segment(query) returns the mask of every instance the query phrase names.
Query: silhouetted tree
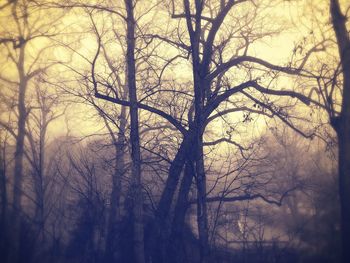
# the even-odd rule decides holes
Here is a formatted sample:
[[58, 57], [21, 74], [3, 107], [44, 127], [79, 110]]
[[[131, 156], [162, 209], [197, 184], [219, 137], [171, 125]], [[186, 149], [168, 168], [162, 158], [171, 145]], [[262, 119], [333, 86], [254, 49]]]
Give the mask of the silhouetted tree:
[[332, 118], [331, 123], [337, 134], [339, 151], [338, 155], [339, 161], [339, 190], [341, 209], [342, 244], [342, 262], [348, 262], [350, 259], [350, 252], [349, 248], [350, 242], [350, 204], [348, 201], [350, 198], [350, 176], [349, 178], [350, 170], [350, 132], [350, 43], [349, 34], [346, 23], [346, 16], [342, 13], [339, 2], [338, 0], [330, 0], [330, 12], [334, 31], [336, 36], [338, 47], [343, 79], [341, 111], [339, 115]]

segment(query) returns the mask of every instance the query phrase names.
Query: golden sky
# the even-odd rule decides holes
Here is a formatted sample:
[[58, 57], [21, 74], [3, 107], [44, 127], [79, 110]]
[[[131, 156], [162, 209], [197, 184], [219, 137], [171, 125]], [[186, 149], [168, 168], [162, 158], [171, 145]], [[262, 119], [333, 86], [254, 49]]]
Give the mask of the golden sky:
[[[52, 36], [50, 40], [43, 38], [38, 38], [32, 41], [28, 48], [26, 55], [26, 68], [28, 69], [31, 63], [36, 60], [41, 49], [47, 48], [39, 57], [38, 62], [44, 65], [57, 59], [61, 63], [47, 71], [48, 78], [56, 83], [58, 87], [63, 86], [78, 92], [85, 93], [74, 80], [80, 77], [71, 68], [80, 73], [90, 72], [90, 65], [87, 60], [91, 61], [97, 49], [96, 35], [91, 34], [91, 20], [82, 8], [72, 10], [61, 18], [62, 12], [55, 10], [36, 11], [30, 18], [29, 22], [36, 25], [32, 28], [40, 28], [39, 32], [60, 32], [60, 34]], [[270, 29], [278, 32], [263, 38], [251, 46], [247, 54], [267, 60], [275, 64], [282, 65], [288, 61], [295, 46], [305, 36], [309, 37], [308, 33], [311, 27], [315, 28], [315, 38], [321, 29], [325, 29], [328, 18], [327, 1], [310, 1], [305, 0], [301, 1], [274, 1], [278, 4], [262, 9], [256, 23], [256, 27], [262, 31]], [[65, 116], [52, 123], [50, 127], [51, 138], [67, 132], [67, 123], [72, 134], [87, 135], [101, 130], [103, 125], [94, 118], [95, 110], [82, 104], [70, 105]], [[113, 40], [113, 29], [122, 35], [125, 27], [119, 17], [106, 13], [93, 12], [93, 18], [114, 60], [123, 60], [121, 44]], [[162, 4], [153, 9], [139, 20], [140, 28], [154, 32], [170, 32], [176, 25], [185, 26], [176, 20], [169, 17], [169, 11]], [[13, 80], [18, 78], [15, 67], [8, 55], [17, 56], [18, 51], [2, 47], [0, 62], [1, 75]], [[191, 65], [190, 60], [183, 60], [166, 74], [183, 83], [191, 80]], [[14, 34], [18, 29], [10, 16], [10, 9], [1, 10], [0, 24], [0, 35], [6, 35]], [[232, 11], [224, 25], [227, 30], [239, 20], [234, 20], [241, 14], [249, 14], [250, 10], [243, 8], [253, 8], [247, 4], [238, 12]], [[154, 1], [141, 1], [135, 13], [139, 18], [147, 7], [151, 7]], [[171, 56], [178, 51], [160, 44], [158, 52], [165, 56]], [[6, 95], [15, 92], [16, 87], [2, 83]], [[255, 123], [254, 127], [260, 132], [260, 128], [255, 127], [266, 127], [264, 118], [260, 118], [259, 124]], [[28, 92], [29, 98], [37, 87], [35, 83], [31, 83]], [[98, 71], [102, 72], [106, 69], [102, 60]], [[45, 26], [52, 17], [57, 17], [56, 21], [50, 22], [49, 26]], [[316, 20], [321, 20], [321, 26], [315, 27]], [[281, 81], [284, 86], [288, 86], [288, 80]], [[270, 1], [254, 1], [264, 4]], [[347, 1], [343, 0], [343, 6], [345, 9]], [[315, 17], [315, 15], [324, 14], [323, 17]], [[2, 114], [0, 118], [6, 118], [6, 114]], [[115, 8], [122, 13], [122, 8]], [[292, 81], [289, 86], [295, 86]], [[238, 115], [232, 115], [233, 120]], [[56, 110], [62, 110], [61, 106]], [[53, 90], [57, 88], [48, 87]]]

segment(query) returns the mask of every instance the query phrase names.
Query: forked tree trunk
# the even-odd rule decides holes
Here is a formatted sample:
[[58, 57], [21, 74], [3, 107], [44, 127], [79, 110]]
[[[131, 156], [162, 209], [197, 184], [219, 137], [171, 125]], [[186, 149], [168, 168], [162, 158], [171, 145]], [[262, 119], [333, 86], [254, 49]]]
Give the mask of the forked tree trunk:
[[140, 149], [139, 128], [138, 109], [137, 100], [136, 83], [135, 60], [134, 52], [135, 50], [135, 30], [134, 7], [133, 0], [124, 0], [127, 14], [127, 52], [126, 56], [127, 68], [127, 76], [129, 92], [130, 110], [130, 121], [131, 129], [130, 133], [132, 166], [133, 188], [133, 204], [134, 226], [134, 250], [135, 262], [140, 263], [145, 262], [144, 251], [144, 240], [143, 217], [143, 201], [141, 179], [141, 156]]
[[157, 208], [156, 216], [158, 221], [165, 221], [169, 214], [176, 190], [177, 189], [181, 174], [184, 165], [189, 151], [192, 145], [193, 139], [192, 133], [190, 131], [184, 138], [173, 161], [172, 161], [170, 166], [169, 171], [164, 190], [163, 191], [159, 202]]
[[171, 222], [170, 213], [175, 194], [178, 187], [179, 182], [189, 149], [191, 148], [192, 137], [189, 132], [189, 134], [185, 136], [169, 168], [168, 176], [162, 193], [159, 201], [157, 207], [154, 220], [150, 224], [148, 228], [149, 233], [148, 236], [147, 244], [151, 259], [152, 262], [163, 262], [167, 260], [165, 257], [166, 256], [167, 244], [169, 240], [171, 228], [170, 223]]
[[169, 262], [177, 263], [178, 262], [186, 262], [186, 236], [184, 236], [185, 222], [186, 213], [189, 205], [188, 201], [188, 197], [191, 187], [195, 171], [194, 170], [194, 163], [192, 159], [188, 156], [185, 166], [184, 176], [183, 176], [176, 203], [174, 212], [174, 216], [171, 227], [172, 227], [168, 247]]

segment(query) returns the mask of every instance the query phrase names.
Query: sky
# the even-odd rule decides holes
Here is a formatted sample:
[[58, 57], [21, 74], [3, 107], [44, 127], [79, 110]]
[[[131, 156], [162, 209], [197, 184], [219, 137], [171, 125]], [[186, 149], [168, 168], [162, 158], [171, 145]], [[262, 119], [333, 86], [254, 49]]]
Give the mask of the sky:
[[[58, 88], [62, 87], [84, 93], [81, 87], [73, 82], [82, 77], [71, 72], [87, 73], [90, 68], [88, 60], [92, 60], [97, 47], [96, 37], [88, 32], [91, 28], [91, 19], [84, 14], [82, 9], [76, 9], [69, 12], [58, 22], [51, 24], [45, 30], [50, 33], [56, 30], [64, 34], [58, 37], [52, 36], [53, 41], [49, 42], [44, 38], [34, 39], [28, 50], [26, 59], [28, 69], [30, 62], [35, 60], [37, 52], [49, 43], [51, 46], [39, 57], [41, 62], [46, 63], [51, 60], [57, 60], [61, 62], [52, 70], [48, 70], [47, 75], [52, 75], [48, 78], [56, 82]], [[276, 1], [276, 5], [265, 9], [259, 15], [263, 17], [257, 21], [257, 28], [266, 29], [265, 21], [272, 30], [279, 31], [275, 34], [264, 38], [251, 46], [248, 54], [253, 55], [279, 65], [285, 64], [289, 59], [293, 49], [308, 33], [309, 28], [314, 21], [309, 17], [314, 9], [307, 6], [313, 1]], [[68, 130], [73, 135], [83, 136], [99, 131], [104, 128], [94, 116], [96, 112], [91, 107], [87, 107], [82, 103], [69, 106], [64, 117], [58, 119], [50, 125], [50, 133], [52, 138], [59, 135], [67, 134]], [[176, 25], [178, 20], [169, 21], [169, 12], [162, 6], [160, 12], [156, 7], [150, 13], [139, 20], [141, 26], [151, 24], [146, 30], [154, 32], [170, 31], [172, 26]], [[93, 13], [93, 18], [105, 40], [113, 41], [112, 29], [116, 29], [122, 36], [124, 28], [119, 17], [114, 18], [109, 14]], [[191, 80], [191, 65], [190, 60], [184, 60], [167, 73], [180, 82], [187, 82]], [[0, 52], [4, 54], [1, 59], [1, 74], [14, 80], [18, 77], [14, 65], [6, 55], [8, 50], [4, 49]], [[113, 43], [109, 45], [113, 59], [122, 60], [121, 50], [118, 43]], [[17, 31], [14, 23], [1, 23], [1, 32], [11, 33]], [[140, 4], [135, 15], [140, 15], [147, 7], [152, 6], [150, 0]], [[233, 18], [238, 17], [234, 10], [224, 26], [228, 28], [237, 21]], [[38, 22], [37, 18], [43, 15], [43, 12], [36, 12], [32, 17], [32, 23], [45, 24], [45, 19]], [[177, 51], [166, 46], [159, 53], [168, 56]], [[2, 22], [7, 21], [8, 10], [4, 12], [0, 18]], [[261, 119], [257, 127], [265, 128], [265, 120]], [[322, 10], [326, 9], [323, 1], [316, 6]], [[28, 95], [37, 87], [32, 84]], [[4, 92], [13, 93], [15, 86]], [[58, 74], [64, 74], [59, 79], [55, 78]], [[323, 18], [327, 20], [327, 9]], [[63, 47], [59, 46], [62, 42], [67, 44]], [[58, 107], [59, 112], [66, 107]], [[59, 18], [61, 14], [53, 13]], [[70, 67], [61, 66], [68, 63]], [[101, 64], [101, 72], [105, 70]], [[246, 11], [243, 6], [242, 14]], [[255, 1], [261, 3], [269, 1]], [[283, 83], [288, 84], [289, 79]], [[6, 118], [3, 113], [1, 118]], [[11, 54], [16, 55], [12, 50]]]

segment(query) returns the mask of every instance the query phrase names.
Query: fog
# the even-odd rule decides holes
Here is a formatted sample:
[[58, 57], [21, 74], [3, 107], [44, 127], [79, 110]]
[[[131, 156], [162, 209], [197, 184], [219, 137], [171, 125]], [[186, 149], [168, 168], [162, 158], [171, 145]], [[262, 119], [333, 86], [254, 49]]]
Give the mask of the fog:
[[337, 0], [322, 1], [242, 0], [199, 0], [49, 1], [14, 0], [0, 3], [0, 262], [113, 263], [196, 262], [272, 263], [349, 262], [350, 258], [350, 77], [349, 2]]

